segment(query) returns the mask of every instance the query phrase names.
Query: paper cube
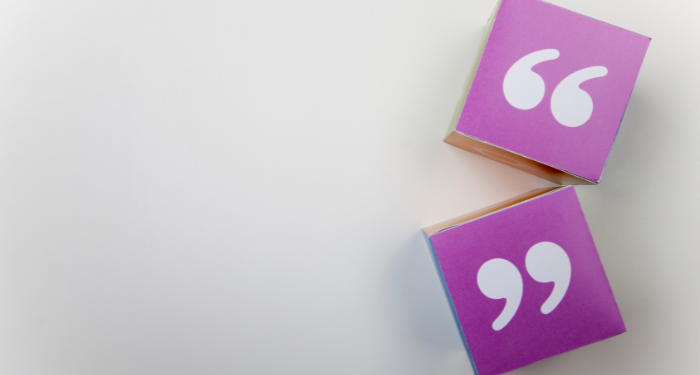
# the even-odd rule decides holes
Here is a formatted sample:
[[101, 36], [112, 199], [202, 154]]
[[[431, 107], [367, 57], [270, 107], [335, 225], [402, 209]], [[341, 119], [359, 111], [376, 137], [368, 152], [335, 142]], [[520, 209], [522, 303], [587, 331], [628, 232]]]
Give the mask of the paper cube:
[[601, 180], [605, 166], [651, 38], [649, 38], [539, 0], [502, 0], [492, 16], [484, 41], [484, 47], [453, 118], [445, 142], [561, 184], [596, 184]]
[[625, 327], [573, 187], [539, 189], [477, 212], [426, 228], [443, 281], [476, 375], [501, 374], [625, 332]]

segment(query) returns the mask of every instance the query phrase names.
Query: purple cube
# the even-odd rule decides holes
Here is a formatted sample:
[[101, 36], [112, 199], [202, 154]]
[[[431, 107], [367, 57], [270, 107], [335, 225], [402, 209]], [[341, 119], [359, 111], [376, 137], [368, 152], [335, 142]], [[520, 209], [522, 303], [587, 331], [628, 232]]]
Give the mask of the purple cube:
[[595, 184], [599, 183], [649, 44], [649, 38], [539, 0], [501, 0], [492, 17], [482, 53], [456, 111], [445, 142], [561, 184]]
[[479, 375], [501, 374], [622, 333], [626, 330], [575, 192], [572, 186], [536, 190], [468, 215], [463, 216], [423, 229], [429, 238], [475, 372]]

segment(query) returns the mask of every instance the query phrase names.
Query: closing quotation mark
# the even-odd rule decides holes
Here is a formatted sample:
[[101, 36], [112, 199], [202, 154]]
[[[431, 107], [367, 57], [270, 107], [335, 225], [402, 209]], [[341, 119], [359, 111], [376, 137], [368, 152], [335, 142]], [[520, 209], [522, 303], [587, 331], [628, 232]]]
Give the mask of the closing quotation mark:
[[[500, 331], [509, 323], [515, 315], [521, 303], [523, 292], [523, 281], [520, 272], [510, 261], [500, 258], [494, 258], [484, 263], [480, 268], [477, 275], [477, 283], [482, 293], [487, 297], [493, 299], [506, 299], [506, 305], [492, 325], [493, 330]], [[554, 282], [554, 287], [552, 292], [540, 309], [543, 314], [549, 314], [557, 307], [564, 297], [569, 287], [571, 276], [571, 264], [568, 256], [564, 250], [556, 244], [551, 242], [540, 242], [531, 247], [527, 252], [525, 261], [527, 271], [532, 278], [541, 283]]]
[[551, 294], [541, 307], [542, 314], [549, 314], [556, 308], [564, 297], [568, 289], [571, 277], [571, 264], [568, 256], [564, 250], [556, 244], [551, 242], [540, 242], [530, 248], [526, 256], [526, 267], [528, 272], [532, 278], [541, 283], [554, 282], [554, 287]]
[[[568, 127], [575, 127], [585, 124], [590, 118], [593, 112], [593, 101], [589, 94], [581, 89], [578, 85], [590, 79], [606, 76], [608, 72], [607, 68], [603, 66], [593, 66], [576, 71], [565, 78], [557, 85], [552, 94], [550, 105], [553, 116], [561, 124]], [[556, 59], [561, 55], [557, 49], [546, 49], [533, 52], [521, 58], [511, 66], [504, 77], [503, 90], [506, 99], [515, 109], [528, 110], [536, 107], [543, 100], [545, 92], [545, 83], [541, 76], [531, 70], [536, 65], [542, 62]]]
[[512, 263], [504, 259], [496, 258], [488, 261], [482, 265], [478, 272], [477, 281], [479, 287], [483, 294], [492, 299], [506, 299], [506, 304], [502, 312], [492, 324], [492, 328], [498, 332], [508, 324], [515, 314], [520, 304], [523, 292], [523, 281], [520, 273]]

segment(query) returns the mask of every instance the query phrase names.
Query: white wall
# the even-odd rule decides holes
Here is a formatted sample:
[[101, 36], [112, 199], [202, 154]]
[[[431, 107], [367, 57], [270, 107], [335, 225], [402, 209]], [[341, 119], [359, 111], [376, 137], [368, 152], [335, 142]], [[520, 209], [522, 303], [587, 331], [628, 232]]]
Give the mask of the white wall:
[[[296, 2], [7, 0], [0, 2], [0, 374], [467, 374], [472, 373], [420, 228], [550, 183], [441, 143], [495, 0], [423, 1], [373, 0]], [[696, 372], [700, 346], [699, 247], [700, 91], [700, 4], [692, 1], [554, 0], [554, 4], [654, 37], [601, 185], [577, 189], [629, 332], [515, 372], [521, 374], [686, 374]]]

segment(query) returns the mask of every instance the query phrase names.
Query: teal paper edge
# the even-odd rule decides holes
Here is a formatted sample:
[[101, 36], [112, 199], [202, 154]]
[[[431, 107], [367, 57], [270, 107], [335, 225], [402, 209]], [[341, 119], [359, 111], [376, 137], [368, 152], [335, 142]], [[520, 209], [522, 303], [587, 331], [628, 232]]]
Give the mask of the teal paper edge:
[[446, 296], [461, 338], [463, 344], [466, 350], [471, 364], [474, 371], [475, 375], [479, 375], [467, 342], [465, 337], [456, 311], [451, 297], [442, 271], [433, 246], [429, 236], [423, 232], [422, 232], [425, 240], [428, 245], [430, 249], [430, 253], [434, 263], [435, 268], [438, 272], [442, 286]]

